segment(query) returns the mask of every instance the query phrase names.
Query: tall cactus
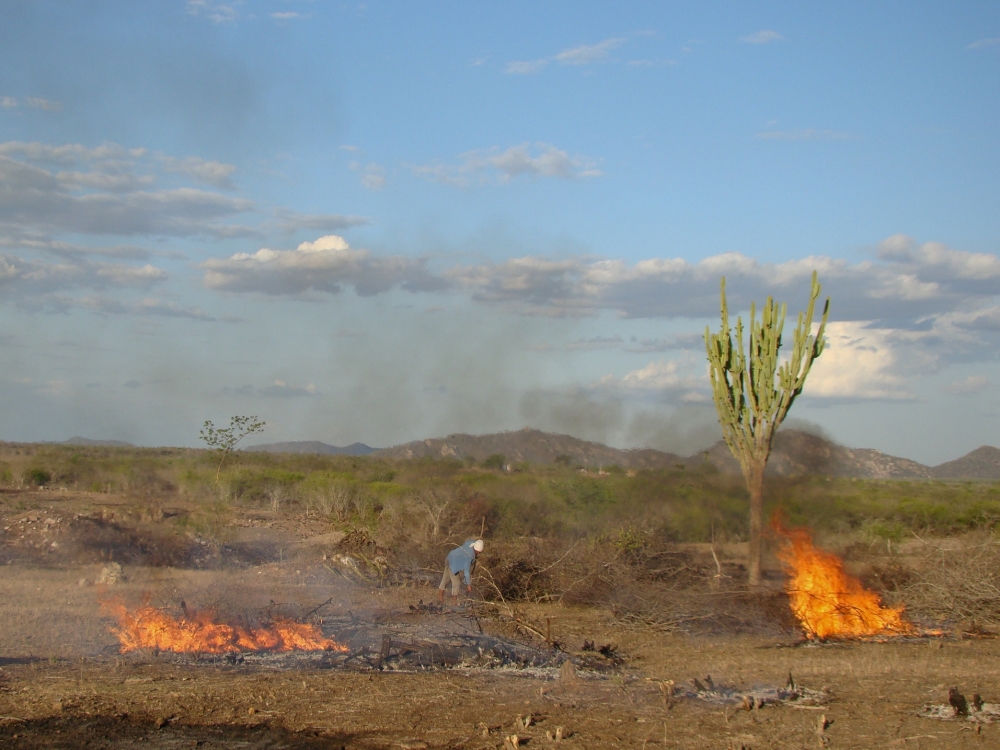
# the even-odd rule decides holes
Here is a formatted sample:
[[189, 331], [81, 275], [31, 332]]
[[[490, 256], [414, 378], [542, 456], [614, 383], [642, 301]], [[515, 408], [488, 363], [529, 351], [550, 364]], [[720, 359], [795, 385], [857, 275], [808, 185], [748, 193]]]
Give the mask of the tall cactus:
[[751, 587], [759, 586], [761, 578], [762, 497], [764, 473], [776, 431], [796, 397], [801, 393], [813, 361], [821, 355], [825, 344], [824, 335], [830, 301], [827, 297], [817, 335], [811, 335], [814, 306], [822, 290], [815, 270], [812, 275], [811, 295], [807, 310], [799, 313], [791, 357], [779, 366], [779, 354], [787, 306], [783, 303], [779, 306], [769, 296], [762, 309], [760, 321], [755, 320], [755, 305], [751, 303], [749, 351], [744, 351], [744, 330], [741, 317], [736, 320], [735, 342], [730, 328], [724, 276], [721, 280], [721, 327], [718, 334], [712, 334], [706, 325], [705, 340], [714, 399], [725, 441], [741, 466], [750, 499], [749, 579]]

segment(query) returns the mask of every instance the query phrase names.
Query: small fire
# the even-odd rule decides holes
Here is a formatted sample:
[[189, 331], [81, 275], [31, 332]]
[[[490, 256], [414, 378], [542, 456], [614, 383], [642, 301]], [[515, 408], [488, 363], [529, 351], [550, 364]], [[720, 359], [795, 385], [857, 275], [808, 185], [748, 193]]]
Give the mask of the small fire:
[[880, 595], [864, 588], [860, 581], [845, 572], [840, 557], [813, 547], [811, 534], [805, 529], [785, 529], [777, 518], [772, 523], [773, 529], [789, 543], [777, 553], [786, 566], [790, 577], [786, 585], [793, 611], [809, 638], [848, 638], [879, 635], [900, 635], [914, 633], [914, 628], [902, 615], [903, 607], [890, 608], [882, 607]]
[[183, 653], [217, 654], [246, 651], [329, 650], [347, 652], [348, 648], [324, 636], [318, 626], [286, 620], [276, 620], [272, 625], [255, 628], [216, 622], [208, 612], [193, 612], [184, 607], [184, 616], [177, 617], [147, 604], [130, 611], [120, 600], [102, 602], [102, 606], [117, 619], [117, 626], [111, 629], [120, 641], [122, 653], [143, 649]]

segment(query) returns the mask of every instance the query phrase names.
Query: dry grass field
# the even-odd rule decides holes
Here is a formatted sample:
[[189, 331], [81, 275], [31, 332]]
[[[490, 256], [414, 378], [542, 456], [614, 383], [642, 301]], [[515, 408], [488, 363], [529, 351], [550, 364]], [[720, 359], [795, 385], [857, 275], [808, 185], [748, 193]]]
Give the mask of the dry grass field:
[[[229, 563], [165, 565], [184, 535], [152, 532], [173, 510], [141, 518], [125, 513], [135, 499], [92, 492], [11, 490], [0, 496], [0, 519], [7, 562], [0, 577], [0, 746], [16, 748], [136, 747], [273, 748], [501, 748], [516, 734], [520, 747], [749, 748], [986, 748], [1000, 744], [1000, 726], [963, 719], [931, 720], [917, 715], [926, 704], [948, 704], [948, 688], [1000, 702], [1000, 641], [951, 629], [941, 636], [809, 643], [781, 617], [749, 627], [683, 633], [623, 619], [615, 608], [555, 602], [471, 602], [453, 612], [420, 605], [434, 600], [433, 574], [393, 583], [353, 575], [336, 555], [338, 534], [310, 518], [236, 509], [227, 515]], [[361, 657], [345, 662], [315, 653], [238, 658], [143, 651], [120, 653], [112, 619], [102, 600], [213, 612], [230, 621], [264, 613], [308, 619]], [[528, 667], [473, 658], [413, 669], [391, 654], [380, 670], [370, 660], [387, 635], [395, 642], [448, 643], [459, 637], [494, 638], [541, 655], [543, 667]], [[790, 679], [821, 699], [749, 706], [737, 698], [721, 700], [727, 689], [754, 695], [785, 687]], [[218, 550], [191, 531], [186, 556], [212, 561]], [[100, 583], [103, 571], [125, 555], [124, 581]], [[583, 648], [611, 645], [610, 659]], [[567, 658], [580, 665], [571, 675], [558, 667]], [[718, 690], [696, 692], [693, 680]]]

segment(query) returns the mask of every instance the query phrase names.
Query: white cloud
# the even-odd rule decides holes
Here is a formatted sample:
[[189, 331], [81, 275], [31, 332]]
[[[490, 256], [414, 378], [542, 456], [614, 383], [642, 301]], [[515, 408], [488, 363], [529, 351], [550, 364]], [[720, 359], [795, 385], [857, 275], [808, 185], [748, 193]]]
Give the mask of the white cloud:
[[289, 11], [285, 12], [274, 12], [270, 14], [270, 17], [276, 20], [283, 21], [308, 18], [308, 17], [297, 12]]
[[[506, 63], [504, 70], [507, 74], [518, 75], [528, 75], [540, 72], [552, 61], [565, 65], [581, 66], [607, 62], [610, 58], [611, 52], [625, 44], [627, 37], [613, 37], [591, 45], [582, 45], [564, 50], [550, 57], [530, 60], [513, 61]], [[641, 65], [644, 61], [636, 61]]]
[[109, 264], [98, 266], [96, 271], [97, 277], [110, 279], [117, 286], [148, 286], [155, 283], [164, 281], [168, 278], [166, 272], [149, 264], [139, 267]]
[[147, 288], [167, 280], [167, 272], [148, 264], [140, 267], [117, 264], [96, 263], [80, 258], [49, 263], [0, 254], [0, 289], [4, 289], [6, 298], [27, 302], [43, 300], [46, 295], [74, 288], [103, 289], [117, 287]]
[[505, 183], [519, 176], [550, 177], [571, 180], [602, 175], [594, 160], [588, 157], [571, 156], [565, 151], [547, 143], [525, 144], [509, 147], [505, 150], [470, 151], [460, 155], [460, 163], [456, 165], [432, 165], [411, 167], [414, 174], [457, 187], [469, 187], [475, 182], [482, 184], [492, 184]]
[[629, 389], [665, 391], [669, 390], [692, 389], [704, 387], [704, 382], [696, 377], [689, 371], [682, 370], [682, 364], [675, 360], [652, 362], [644, 367], [630, 372], [617, 381], [605, 379], [601, 383], [615, 383]]
[[363, 187], [376, 191], [383, 189], [387, 185], [386, 174], [386, 169], [375, 163], [370, 163], [366, 165], [362, 165], [358, 162], [351, 162], [349, 167], [360, 175], [360, 181]]
[[739, 38], [741, 42], [761, 45], [783, 40], [785, 38], [779, 33], [772, 30], [761, 30], [750, 35]]
[[[112, 143], [89, 149], [79, 144], [53, 145], [12, 141], [0, 143], [0, 224], [19, 231], [65, 231], [84, 234], [129, 235], [138, 234], [188, 236], [203, 234], [226, 237], [253, 235], [254, 230], [225, 222], [240, 214], [255, 210], [254, 202], [189, 187], [154, 190], [155, 176], [151, 170], [157, 163], [184, 174], [218, 182], [230, 171], [228, 165], [198, 159], [172, 160], [166, 156], [150, 162], [145, 149], [127, 149]], [[51, 169], [54, 164], [65, 168], [58, 171]]]
[[963, 380], [950, 383], [944, 386], [943, 390], [948, 393], [961, 396], [971, 396], [980, 393], [988, 388], [991, 384], [989, 378], [985, 376], [971, 375]]
[[257, 292], [272, 295], [297, 295], [312, 291], [337, 294], [346, 286], [352, 286], [359, 295], [368, 296], [382, 293], [397, 286], [412, 291], [430, 291], [444, 288], [447, 282], [428, 273], [425, 261], [406, 258], [401, 256], [375, 257], [366, 250], [352, 250], [344, 238], [336, 235], [328, 235], [311, 242], [303, 242], [294, 250], [274, 250], [263, 248], [252, 254], [238, 253], [227, 259], [214, 259], [202, 263], [205, 286], [211, 289], [230, 292]]
[[806, 140], [849, 140], [852, 136], [848, 133], [836, 131], [813, 129], [805, 129], [786, 131], [768, 131], [760, 132], [755, 135], [756, 139], [767, 140], [793, 141]]
[[720, 276], [726, 276], [731, 309], [747, 309], [751, 300], [761, 301], [770, 294], [793, 301], [804, 296], [813, 269], [818, 271], [825, 292], [832, 296], [834, 316], [843, 320], [907, 319], [915, 325], [919, 319], [962, 311], [965, 319], [954, 318], [953, 325], [984, 325], [968, 315], [994, 306], [1000, 269], [1000, 258], [994, 255], [965, 253], [936, 243], [926, 243], [906, 252], [856, 264], [819, 255], [780, 263], [763, 263], [737, 253], [728, 253], [692, 262], [679, 258], [653, 258], [631, 265], [621, 260], [595, 260], [576, 257], [557, 261], [536, 257], [513, 258], [499, 263], [452, 267], [445, 275], [470, 291], [477, 300], [526, 313], [565, 316], [591, 315], [600, 310], [614, 310], [627, 317], [714, 317], [717, 313]]
[[235, 165], [221, 163], [217, 161], [205, 160], [198, 157], [187, 157], [183, 159], [160, 155], [159, 159], [165, 172], [184, 174], [192, 177], [201, 182], [209, 184], [222, 189], [234, 190], [235, 186], [230, 179], [236, 169]]
[[703, 364], [690, 357], [685, 357], [683, 361], [673, 360], [654, 361], [641, 368], [629, 372], [621, 378], [611, 375], [603, 377], [599, 382], [599, 387], [616, 391], [622, 391], [639, 396], [653, 397], [657, 400], [685, 404], [696, 404], [705, 403], [710, 400], [707, 390], [707, 380], [696, 372]]
[[976, 49], [996, 46], [1000, 46], [1000, 37], [994, 37], [992, 38], [986, 38], [978, 40], [967, 45], [965, 49]]
[[15, 108], [18, 106], [16, 98], [8, 96], [2, 96], [0, 99], [0, 107], [9, 108]]
[[826, 331], [827, 345], [819, 359], [814, 362], [806, 383], [804, 395], [817, 398], [880, 400], [908, 400], [914, 397], [907, 389], [904, 378], [898, 373], [899, 355], [891, 342], [892, 332], [884, 329], [869, 328], [863, 321], [829, 322]]
[[216, 23], [221, 23], [234, 21], [238, 19], [240, 15], [236, 7], [243, 3], [239, 0], [229, 3], [213, 2], [210, 0], [188, 0], [186, 8], [188, 13], [192, 15], [205, 17]]
[[611, 52], [625, 43], [626, 39], [622, 37], [614, 37], [592, 45], [583, 45], [565, 50], [555, 55], [554, 59], [561, 64], [574, 65], [587, 65], [607, 60]]
[[527, 75], [537, 73], [547, 66], [549, 60], [543, 59], [528, 61], [516, 61], [508, 62], [505, 67], [505, 73], [515, 75]]

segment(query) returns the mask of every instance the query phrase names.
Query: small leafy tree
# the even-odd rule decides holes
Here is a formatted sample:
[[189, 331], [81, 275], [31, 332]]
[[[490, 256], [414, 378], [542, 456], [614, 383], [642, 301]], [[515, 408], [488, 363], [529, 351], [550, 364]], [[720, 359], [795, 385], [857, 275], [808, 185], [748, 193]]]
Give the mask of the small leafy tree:
[[209, 449], [216, 453], [219, 459], [215, 481], [217, 486], [223, 464], [238, 443], [246, 436], [263, 431], [266, 423], [258, 420], [257, 416], [232, 416], [228, 428], [216, 428], [211, 420], [206, 420], [200, 434], [200, 438], [208, 445]]
[[802, 392], [807, 375], [815, 358], [821, 355], [825, 342], [824, 335], [830, 300], [826, 300], [817, 335], [811, 335], [814, 306], [822, 290], [815, 270], [812, 275], [810, 300], [806, 311], [799, 314], [790, 358], [779, 365], [779, 355], [786, 312], [786, 304], [777, 305], [769, 296], [762, 309], [760, 321], [755, 320], [755, 305], [751, 303], [749, 350], [744, 350], [744, 330], [741, 317], [737, 319], [734, 339], [730, 328], [724, 276], [721, 280], [721, 328], [718, 334], [712, 334], [706, 325], [705, 336], [713, 395], [725, 441], [740, 464], [750, 498], [749, 582], [752, 587], [759, 586], [761, 578], [762, 524], [762, 500], [764, 472], [776, 431], [796, 397]]
[[500, 470], [502, 470], [507, 460], [503, 454], [492, 454], [482, 461], [482, 466], [485, 468]]

